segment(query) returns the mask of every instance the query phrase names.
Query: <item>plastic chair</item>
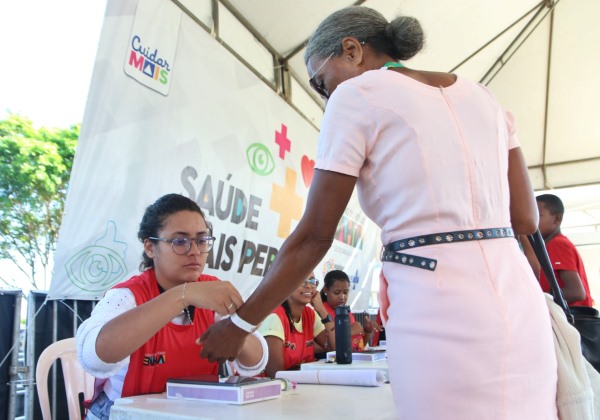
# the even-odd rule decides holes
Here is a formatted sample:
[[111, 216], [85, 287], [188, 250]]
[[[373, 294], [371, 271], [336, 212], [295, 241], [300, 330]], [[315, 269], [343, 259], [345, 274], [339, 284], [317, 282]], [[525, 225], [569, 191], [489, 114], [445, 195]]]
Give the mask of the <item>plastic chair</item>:
[[51, 413], [48, 389], [48, 376], [50, 369], [56, 360], [60, 358], [62, 367], [66, 393], [68, 410], [70, 420], [81, 419], [81, 406], [79, 398], [80, 393], [83, 393], [84, 399], [88, 399], [92, 398], [94, 389], [94, 377], [84, 371], [77, 359], [75, 338], [68, 338], [54, 343], [47, 347], [41, 354], [37, 362], [36, 371], [36, 386], [42, 414], [44, 420], [51, 420]]

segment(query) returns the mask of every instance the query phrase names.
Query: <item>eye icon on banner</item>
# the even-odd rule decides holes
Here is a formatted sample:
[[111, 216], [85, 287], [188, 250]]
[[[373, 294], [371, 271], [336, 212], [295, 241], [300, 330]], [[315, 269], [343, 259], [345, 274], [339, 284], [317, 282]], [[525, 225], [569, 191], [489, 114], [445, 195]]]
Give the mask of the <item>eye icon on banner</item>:
[[[146, 86], [166, 96], [169, 92], [176, 49], [178, 42], [179, 31], [181, 16], [181, 10], [169, 2], [163, 2], [158, 0], [140, 1], [137, 7], [127, 50], [124, 68], [126, 74]], [[156, 9], [164, 9], [161, 13], [157, 13]], [[160, 16], [160, 21], [157, 21], [157, 16]]]

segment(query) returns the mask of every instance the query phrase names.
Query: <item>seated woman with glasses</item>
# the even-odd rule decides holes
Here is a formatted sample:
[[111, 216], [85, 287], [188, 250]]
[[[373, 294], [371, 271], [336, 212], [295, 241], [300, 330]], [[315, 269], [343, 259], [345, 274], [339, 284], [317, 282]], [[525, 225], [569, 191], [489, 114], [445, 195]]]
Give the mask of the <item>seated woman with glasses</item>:
[[[315, 361], [315, 348], [313, 344], [317, 343], [327, 351], [335, 350], [335, 337], [333, 320], [324, 307], [317, 289], [319, 282], [312, 273], [309, 278], [300, 286], [271, 314], [262, 323], [259, 330], [265, 338], [269, 349], [269, 358], [266, 368], [266, 375], [274, 378], [277, 371], [298, 369], [302, 363]], [[313, 307], [308, 306], [309, 302]]]
[[[90, 318], [81, 324], [77, 333], [77, 348], [79, 360], [86, 371], [96, 377], [96, 391], [87, 418], [108, 419], [112, 404], [116, 398], [151, 393], [160, 393], [165, 390], [167, 378], [204, 374], [217, 375], [219, 365], [199, 356], [200, 347], [196, 343], [199, 336], [221, 316], [232, 315], [243, 303], [242, 297], [232, 284], [202, 273], [214, 241], [210, 224], [197, 204], [188, 198], [177, 194], [167, 194], [147, 207], [139, 228], [138, 237], [143, 244], [141, 273], [113, 287], [95, 307]], [[265, 340], [257, 333], [248, 335], [242, 350], [232, 365], [242, 375], [253, 376], [264, 370], [268, 354]]]

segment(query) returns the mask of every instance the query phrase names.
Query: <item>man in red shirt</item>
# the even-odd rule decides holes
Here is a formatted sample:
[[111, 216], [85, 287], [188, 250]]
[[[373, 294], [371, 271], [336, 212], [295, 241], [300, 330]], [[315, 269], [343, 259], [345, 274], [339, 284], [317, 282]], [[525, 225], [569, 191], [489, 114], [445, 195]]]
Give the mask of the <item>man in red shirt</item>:
[[[547, 251], [551, 262], [560, 288], [565, 299], [570, 306], [593, 306], [594, 302], [591, 296], [583, 262], [574, 244], [565, 236], [561, 233], [560, 228], [564, 213], [564, 206], [559, 197], [551, 194], [544, 194], [536, 197], [539, 213], [539, 229], [545, 242]], [[540, 284], [544, 292], [550, 292], [550, 287], [547, 279], [542, 270], [539, 277]]]

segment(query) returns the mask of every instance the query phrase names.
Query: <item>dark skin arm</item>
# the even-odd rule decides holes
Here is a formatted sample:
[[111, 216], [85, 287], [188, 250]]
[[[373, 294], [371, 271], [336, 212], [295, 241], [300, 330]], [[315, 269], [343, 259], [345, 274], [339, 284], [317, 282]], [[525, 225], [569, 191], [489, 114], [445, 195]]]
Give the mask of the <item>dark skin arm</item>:
[[[312, 270], [324, 257], [331, 245], [339, 221], [349, 201], [356, 183], [356, 177], [329, 171], [316, 170], [309, 192], [306, 209], [297, 227], [285, 241], [264, 279], [242, 307], [237, 312], [241, 318], [256, 326], [288, 297], [308, 276]], [[201, 356], [213, 361], [233, 360], [237, 356], [246, 333], [234, 325], [227, 319], [210, 327], [200, 338], [202, 346]]]
[[334, 328], [332, 327], [328, 330], [326, 326], [326, 329], [322, 331], [319, 335], [314, 338], [315, 346], [315, 353], [319, 347], [325, 351], [331, 351], [335, 350], [335, 346], [332, 347], [330, 339], [333, 337], [333, 340], [335, 340]]
[[329, 350], [325, 348], [326, 347], [320, 345], [319, 343], [315, 341], [314, 344], [315, 353], [323, 353], [329, 351]]
[[[577, 271], [558, 270], [558, 275], [563, 285], [561, 291], [566, 302], [569, 304], [585, 299], [586, 295], [581, 279]], [[541, 266], [528, 240], [525, 236], [520, 236], [520, 241], [527, 259], [530, 264], [537, 280], [540, 278]]]
[[512, 227], [516, 234], [524, 234], [529, 235], [534, 233], [538, 227], [539, 212], [529, 177], [526, 164], [520, 147], [509, 150], [508, 169], [508, 177], [510, 193], [510, 211]]
[[283, 340], [277, 337], [273, 336], [266, 336], [265, 339], [268, 345], [269, 357], [265, 370], [267, 376], [271, 378], [275, 378], [275, 373], [284, 369], [283, 344]]
[[540, 278], [541, 266], [529, 241], [526, 235], [519, 235], [519, 241], [523, 249], [523, 251], [529, 263], [536, 278], [539, 281]]
[[561, 290], [564, 298], [567, 302], [569, 304], [580, 301], [586, 298], [586, 294], [580, 277], [577, 271], [559, 270], [558, 275], [563, 284]]
[[374, 323], [367, 314], [366, 316], [365, 314], [364, 324], [365, 324], [364, 328], [360, 323], [357, 322], [360, 326], [362, 330], [361, 332], [364, 332], [363, 338], [363, 342], [365, 346], [368, 344], [371, 339], [374, 329]]
[[351, 325], [351, 335], [356, 335], [365, 332], [363, 326], [358, 322], [356, 322]]

